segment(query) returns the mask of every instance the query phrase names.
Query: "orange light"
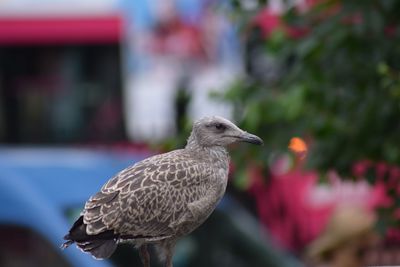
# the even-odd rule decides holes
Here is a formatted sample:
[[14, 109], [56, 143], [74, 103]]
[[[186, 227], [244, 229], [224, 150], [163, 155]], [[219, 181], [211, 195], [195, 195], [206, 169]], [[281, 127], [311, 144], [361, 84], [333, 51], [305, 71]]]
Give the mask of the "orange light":
[[288, 148], [293, 152], [298, 155], [302, 158], [305, 157], [306, 154], [308, 149], [307, 145], [304, 140], [298, 137], [294, 137], [290, 139], [290, 142]]

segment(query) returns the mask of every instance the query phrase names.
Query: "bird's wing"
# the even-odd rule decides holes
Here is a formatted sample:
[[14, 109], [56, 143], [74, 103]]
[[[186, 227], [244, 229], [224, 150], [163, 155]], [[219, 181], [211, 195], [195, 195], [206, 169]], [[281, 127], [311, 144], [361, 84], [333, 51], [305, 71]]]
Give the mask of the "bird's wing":
[[116, 234], [139, 237], [158, 237], [171, 235], [173, 230], [169, 226], [186, 212], [186, 203], [192, 202], [206, 194], [207, 188], [202, 186], [203, 178], [210, 176], [210, 171], [205, 164], [190, 158], [180, 150], [172, 152], [154, 156], [122, 171], [106, 183], [99, 192], [90, 198], [86, 204], [83, 214], [88, 234], [97, 234], [112, 229]]

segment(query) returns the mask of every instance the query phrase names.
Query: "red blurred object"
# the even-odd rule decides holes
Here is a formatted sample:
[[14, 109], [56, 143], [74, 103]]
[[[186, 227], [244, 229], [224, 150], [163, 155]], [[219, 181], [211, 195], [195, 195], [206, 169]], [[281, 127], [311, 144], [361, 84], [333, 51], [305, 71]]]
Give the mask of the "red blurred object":
[[355, 177], [359, 178], [363, 178], [366, 174], [369, 168], [371, 167], [372, 163], [371, 161], [367, 160], [362, 160], [364, 161], [359, 161], [354, 164], [353, 164], [352, 168], [352, 172]]
[[[253, 18], [251, 26], [260, 28], [265, 39], [268, 39], [274, 31], [280, 29], [291, 38], [295, 39], [299, 39], [304, 37], [311, 33], [312, 28], [308, 27], [302, 27], [295, 25], [287, 25], [282, 18], [282, 14], [279, 12], [273, 11], [268, 8], [265, 8]], [[322, 0], [304, 0], [294, 7], [298, 13], [306, 12], [319, 5], [328, 4], [324, 9], [320, 11], [319, 15], [315, 17], [315, 23], [325, 20], [339, 13], [342, 7], [341, 0], [332, 1]], [[365, 18], [359, 12], [355, 12], [342, 20], [343, 25], [363, 24]], [[387, 25], [384, 30], [387, 37], [392, 37], [396, 34], [397, 27], [393, 25]]]
[[203, 37], [200, 29], [197, 25], [193, 25], [183, 22], [177, 15], [165, 21], [160, 22], [155, 28], [155, 35], [149, 47], [153, 52], [159, 55], [169, 55], [167, 56], [175, 55], [175, 56], [187, 59], [201, 59], [205, 57], [205, 51], [202, 45], [203, 43]]
[[293, 251], [300, 251], [322, 231], [326, 224], [333, 210], [334, 205], [326, 205], [317, 207], [309, 205], [306, 201], [306, 196], [310, 189], [316, 182], [318, 178], [315, 172], [308, 172], [294, 171], [272, 178], [268, 185], [262, 183], [262, 177], [253, 170], [252, 177], [255, 182], [250, 189], [250, 192], [254, 194], [256, 201], [259, 214], [261, 220], [271, 234], [281, 246]]
[[384, 162], [377, 162], [375, 166], [375, 174], [377, 179], [379, 180], [383, 180], [385, 176], [388, 172], [389, 170], [389, 166]]
[[267, 37], [271, 35], [273, 31], [274, 31], [280, 27], [282, 27], [282, 23], [280, 17], [280, 15], [270, 11], [269, 9], [265, 9], [259, 13], [254, 19], [253, 23], [254, 26], [258, 26], [262, 31], [264, 37]]
[[102, 16], [68, 17], [32, 17], [34, 18], [18, 17], [0, 18], [0, 45], [22, 45], [65, 44], [117, 43], [121, 40], [122, 22], [122, 18], [118, 15], [106, 15]]
[[329, 180], [327, 184], [322, 185], [318, 183], [319, 176], [316, 171], [303, 171], [298, 168], [281, 175], [272, 175], [268, 183], [264, 183], [264, 176], [262, 172], [259, 168], [254, 167], [249, 170], [249, 175], [252, 181], [250, 192], [255, 198], [260, 219], [262, 223], [281, 246], [292, 251], [299, 252], [321, 233], [335, 208], [342, 205], [359, 205], [373, 212], [378, 207], [388, 207], [392, 205], [393, 201], [387, 194], [386, 185], [380, 182], [370, 186], [365, 180], [355, 181], [344, 181], [334, 172], [328, 172]]
[[373, 171], [378, 182], [379, 181], [386, 180], [388, 186], [394, 186], [399, 184], [400, 178], [400, 167], [393, 165], [387, 163], [382, 161], [378, 162], [374, 162], [369, 160], [361, 160], [354, 163], [352, 167], [352, 174], [357, 178], [364, 178], [367, 174], [368, 171]]
[[266, 38], [270, 37], [273, 32], [279, 29], [286, 33], [290, 37], [296, 39], [303, 37], [309, 33], [309, 29], [298, 27], [290, 27], [283, 22], [280, 15], [267, 9], [264, 9], [254, 18], [252, 27], [258, 27], [261, 29], [263, 37]]

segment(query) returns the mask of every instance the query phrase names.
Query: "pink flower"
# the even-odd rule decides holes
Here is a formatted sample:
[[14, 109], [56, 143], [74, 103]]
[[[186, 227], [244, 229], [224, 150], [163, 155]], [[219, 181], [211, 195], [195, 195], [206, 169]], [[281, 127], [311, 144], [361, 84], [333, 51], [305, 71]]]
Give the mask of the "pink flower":
[[389, 172], [389, 186], [393, 186], [399, 183], [400, 177], [400, 168], [396, 166], [391, 166]]
[[352, 172], [354, 176], [359, 178], [365, 176], [366, 172], [367, 172], [368, 168], [370, 168], [372, 164], [369, 160], [361, 160], [363, 161], [359, 161], [354, 164], [353, 163]]
[[383, 180], [385, 176], [389, 169], [389, 166], [384, 162], [379, 162], [375, 164], [376, 179], [379, 180]]

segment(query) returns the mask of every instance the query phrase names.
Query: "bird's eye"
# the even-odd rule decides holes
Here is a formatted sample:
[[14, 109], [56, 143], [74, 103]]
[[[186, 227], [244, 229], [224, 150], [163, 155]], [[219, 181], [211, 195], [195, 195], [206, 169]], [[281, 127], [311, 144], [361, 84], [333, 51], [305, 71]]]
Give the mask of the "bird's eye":
[[215, 128], [220, 131], [227, 129], [226, 128], [226, 126], [220, 123], [216, 123], [218, 124], [215, 124]]

